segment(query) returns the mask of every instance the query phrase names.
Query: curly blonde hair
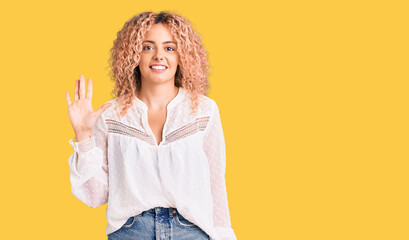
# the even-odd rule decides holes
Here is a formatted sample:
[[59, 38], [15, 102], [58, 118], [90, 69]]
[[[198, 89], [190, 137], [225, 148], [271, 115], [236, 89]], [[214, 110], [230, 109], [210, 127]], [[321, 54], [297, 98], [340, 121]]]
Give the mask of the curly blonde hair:
[[182, 87], [190, 93], [192, 102], [191, 107], [192, 113], [195, 113], [199, 102], [199, 94], [207, 95], [207, 91], [210, 86], [208, 79], [210, 65], [208, 62], [208, 56], [206, 51], [203, 46], [201, 36], [192, 29], [190, 22], [186, 19], [173, 13], [162, 11], [158, 14], [151, 12], [144, 12], [136, 15], [126, 22], [121, 30], [117, 33], [117, 37], [112, 48], [110, 50], [109, 66], [111, 79], [115, 82], [115, 87], [112, 93], [113, 97], [118, 98], [116, 110], [120, 117], [124, 116], [141, 88], [141, 73], [139, 68], [140, 54], [142, 50], [142, 44], [146, 32], [150, 30], [151, 26], [154, 24], [162, 23], [169, 27], [171, 33], [176, 40], [177, 44], [177, 48], [180, 58], [180, 63], [177, 68], [175, 75], [175, 86]]

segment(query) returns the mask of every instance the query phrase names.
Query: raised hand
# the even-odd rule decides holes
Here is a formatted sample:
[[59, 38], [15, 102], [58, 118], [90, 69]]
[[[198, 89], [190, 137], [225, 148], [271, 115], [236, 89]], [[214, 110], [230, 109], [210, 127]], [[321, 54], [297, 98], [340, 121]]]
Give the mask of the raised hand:
[[94, 111], [92, 107], [92, 95], [93, 91], [92, 86], [92, 79], [88, 79], [88, 88], [86, 97], [85, 95], [85, 79], [83, 75], [80, 75], [80, 79], [76, 80], [75, 87], [74, 103], [71, 103], [71, 100], [69, 91], [66, 92], [66, 98], [68, 106], [68, 111], [69, 117], [75, 133], [77, 141], [81, 141], [88, 138], [92, 136], [92, 129], [94, 125], [99, 117], [112, 103], [107, 103], [103, 104], [100, 108]]

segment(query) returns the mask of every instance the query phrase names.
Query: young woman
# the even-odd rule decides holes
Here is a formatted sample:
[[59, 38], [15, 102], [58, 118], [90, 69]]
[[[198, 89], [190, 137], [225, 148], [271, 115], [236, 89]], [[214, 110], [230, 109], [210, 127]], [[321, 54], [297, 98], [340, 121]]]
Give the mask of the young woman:
[[73, 194], [80, 200], [89, 206], [94, 208], [107, 203], [107, 223], [106, 232], [109, 240], [123, 239], [199, 239], [232, 240], [236, 238], [231, 226], [225, 183], [226, 158], [224, 137], [217, 103], [205, 95], [209, 85], [207, 80], [208, 70], [207, 54], [202, 44], [200, 35], [194, 32], [188, 20], [171, 12], [144, 12], [130, 19], [118, 33], [111, 52], [110, 64], [115, 87], [112, 94], [117, 98], [107, 102], [94, 112], [92, 105], [92, 80], [88, 78], [88, 90], [85, 96], [85, 80], [83, 75], [75, 82], [75, 100], [72, 104], [69, 92], [66, 93], [69, 117], [75, 132], [75, 138], [68, 140], [75, 151], [69, 158], [70, 178]]

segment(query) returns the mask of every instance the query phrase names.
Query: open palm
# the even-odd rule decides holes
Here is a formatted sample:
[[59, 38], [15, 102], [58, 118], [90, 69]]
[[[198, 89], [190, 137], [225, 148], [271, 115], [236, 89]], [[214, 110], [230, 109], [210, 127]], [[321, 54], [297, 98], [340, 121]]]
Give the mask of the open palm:
[[92, 129], [95, 123], [99, 117], [112, 103], [107, 103], [101, 106], [98, 110], [94, 111], [92, 105], [92, 95], [93, 91], [92, 84], [92, 79], [88, 79], [88, 89], [85, 97], [85, 79], [83, 75], [80, 75], [80, 80], [76, 80], [75, 87], [75, 93], [74, 98], [75, 100], [72, 104], [69, 91], [66, 92], [66, 98], [68, 106], [68, 112], [70, 120], [77, 138], [77, 141], [81, 141], [84, 136], [92, 134]]

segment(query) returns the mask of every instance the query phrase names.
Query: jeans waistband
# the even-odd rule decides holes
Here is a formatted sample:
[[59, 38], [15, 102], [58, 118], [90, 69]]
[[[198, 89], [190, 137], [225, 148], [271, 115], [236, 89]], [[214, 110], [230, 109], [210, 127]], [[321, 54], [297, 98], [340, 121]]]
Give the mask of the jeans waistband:
[[170, 218], [171, 217], [172, 217], [176, 214], [177, 210], [176, 208], [172, 207], [167, 208], [163, 207], [157, 207], [153, 208], [146, 211], [149, 212], [157, 214], [168, 214]]

